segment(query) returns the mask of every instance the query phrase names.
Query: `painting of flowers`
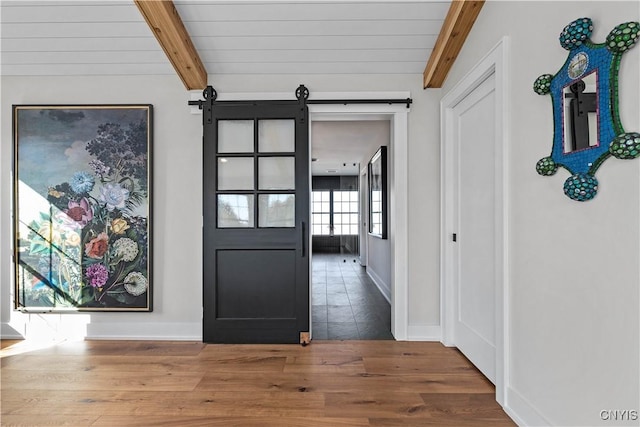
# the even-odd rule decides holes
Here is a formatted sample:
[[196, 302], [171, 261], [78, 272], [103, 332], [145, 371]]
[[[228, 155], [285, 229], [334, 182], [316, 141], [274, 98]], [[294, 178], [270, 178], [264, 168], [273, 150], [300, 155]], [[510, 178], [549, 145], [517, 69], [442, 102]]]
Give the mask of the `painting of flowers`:
[[13, 107], [14, 129], [14, 198], [15, 308], [26, 311], [72, 310], [85, 311], [152, 311], [151, 252], [151, 165], [152, 105], [48, 106], [19, 105]]

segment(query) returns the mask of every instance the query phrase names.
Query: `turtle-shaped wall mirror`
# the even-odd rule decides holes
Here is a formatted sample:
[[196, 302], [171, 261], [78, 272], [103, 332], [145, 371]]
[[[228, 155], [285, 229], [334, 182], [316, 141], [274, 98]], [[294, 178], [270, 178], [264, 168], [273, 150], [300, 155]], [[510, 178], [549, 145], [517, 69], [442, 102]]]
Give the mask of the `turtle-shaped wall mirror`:
[[589, 38], [594, 27], [591, 18], [581, 18], [572, 22], [564, 28], [559, 37], [560, 45], [570, 53], [564, 64], [555, 75], [543, 74], [534, 81], [533, 90], [540, 95], [550, 94], [552, 99], [554, 130], [553, 143], [551, 155], [538, 161], [536, 168], [538, 174], [545, 176], [554, 175], [559, 167], [565, 168], [572, 175], [564, 182], [564, 193], [570, 198], [577, 201], [589, 201], [597, 194], [598, 182], [594, 174], [604, 161], [611, 156], [621, 159], [632, 159], [640, 156], [640, 133], [624, 131], [619, 115], [618, 98], [618, 74], [622, 55], [635, 45], [640, 36], [640, 22], [627, 22], [617, 26], [607, 35], [605, 43], [595, 44]]

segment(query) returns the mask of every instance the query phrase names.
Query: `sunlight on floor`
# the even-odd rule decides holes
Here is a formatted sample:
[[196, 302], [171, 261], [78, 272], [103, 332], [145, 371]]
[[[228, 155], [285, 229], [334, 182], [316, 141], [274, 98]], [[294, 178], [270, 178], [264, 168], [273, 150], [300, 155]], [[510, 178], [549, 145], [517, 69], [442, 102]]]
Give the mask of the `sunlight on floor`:
[[87, 314], [71, 313], [49, 313], [45, 314], [35, 313], [16, 313], [10, 325], [15, 331], [19, 331], [15, 335], [24, 337], [24, 339], [3, 339], [1, 343], [0, 358], [22, 354], [49, 348], [64, 343], [84, 341], [87, 335], [87, 328], [91, 321], [91, 316]]
[[[0, 359], [7, 357], [28, 353], [52, 347], [65, 342], [75, 341], [74, 340], [64, 339], [53, 340], [33, 339], [27, 340], [2, 340], [2, 348], [0, 351]], [[76, 341], [81, 341], [84, 339], [80, 338]]]

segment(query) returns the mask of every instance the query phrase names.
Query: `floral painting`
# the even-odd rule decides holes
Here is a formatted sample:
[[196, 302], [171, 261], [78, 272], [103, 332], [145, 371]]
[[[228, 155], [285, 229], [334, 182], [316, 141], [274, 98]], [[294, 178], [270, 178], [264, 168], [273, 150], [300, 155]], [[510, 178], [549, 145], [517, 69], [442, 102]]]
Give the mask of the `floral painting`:
[[148, 105], [125, 105], [121, 106], [14, 106], [14, 174], [15, 308], [28, 311], [71, 310], [152, 311], [151, 253], [150, 152], [151, 147], [152, 107]]

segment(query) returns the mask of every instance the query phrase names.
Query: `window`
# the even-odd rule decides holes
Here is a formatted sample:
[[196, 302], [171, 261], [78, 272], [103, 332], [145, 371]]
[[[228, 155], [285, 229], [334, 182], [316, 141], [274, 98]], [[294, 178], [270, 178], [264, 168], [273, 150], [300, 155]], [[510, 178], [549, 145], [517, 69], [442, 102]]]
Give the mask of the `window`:
[[359, 200], [358, 191], [326, 190], [312, 192], [312, 235], [358, 235], [359, 231], [358, 227], [359, 221]]
[[333, 192], [333, 214], [334, 234], [339, 235], [358, 235], [358, 191], [336, 191]]
[[330, 207], [330, 203], [331, 191], [312, 191], [312, 235], [331, 235], [331, 225], [330, 216], [331, 212]]

